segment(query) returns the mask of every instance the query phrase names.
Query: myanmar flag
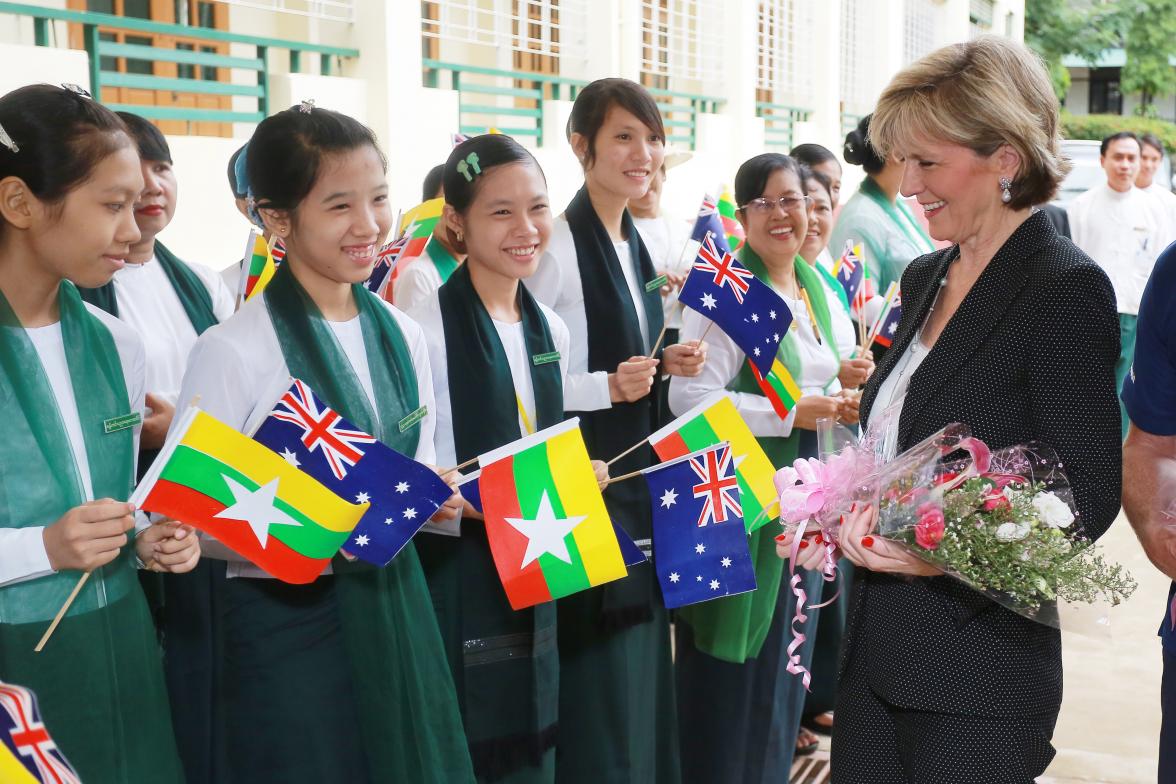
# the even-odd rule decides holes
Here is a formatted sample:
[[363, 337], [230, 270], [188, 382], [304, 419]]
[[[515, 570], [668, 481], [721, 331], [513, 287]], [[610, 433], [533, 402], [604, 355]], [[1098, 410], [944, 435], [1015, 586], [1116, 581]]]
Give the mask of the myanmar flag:
[[736, 205], [730, 190], [724, 185], [717, 207], [726, 237], [727, 243], [732, 254], [736, 253], [745, 241], [745, 233], [742, 225], [736, 217]]
[[785, 419], [789, 414], [803, 394], [791, 373], [778, 357], [774, 358], [772, 366], [766, 376], [761, 373], [754, 363], [748, 363], [761, 390], [781, 419]]
[[139, 508], [179, 520], [209, 534], [274, 577], [290, 583], [302, 584], [314, 581], [345, 542], [371, 504], [347, 502], [276, 453], [193, 406], [176, 426], [131, 500]]
[[571, 594], [627, 576], [627, 570], [576, 419], [571, 419], [479, 457], [481, 471], [479, 489], [488, 539], [495, 563], [511, 606], [517, 610]]
[[408, 245], [400, 256], [404, 258], [414, 258], [423, 254], [426, 245], [433, 232], [435, 227], [441, 216], [445, 202], [443, 198], [436, 198], [418, 205], [410, 210], [402, 217], [399, 229], [399, 235], [409, 237]]
[[726, 393], [717, 393], [649, 437], [648, 440], [661, 461], [668, 461], [725, 442], [730, 442], [742, 503], [743, 517], [748, 533], [766, 524], [778, 515], [778, 507], [773, 480], [775, 468]]
[[[276, 269], [275, 262], [270, 248], [264, 237], [255, 230], [251, 229], [244, 256], [244, 266], [240, 280], [238, 295], [238, 302], [244, 302], [262, 291], [272, 278]], [[283, 245], [283, 259], [285, 250]]]

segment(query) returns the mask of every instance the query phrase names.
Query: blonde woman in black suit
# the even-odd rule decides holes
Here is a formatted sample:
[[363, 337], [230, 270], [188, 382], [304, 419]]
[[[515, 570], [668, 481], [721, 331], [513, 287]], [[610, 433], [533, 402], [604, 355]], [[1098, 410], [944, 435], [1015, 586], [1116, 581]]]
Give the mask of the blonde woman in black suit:
[[[934, 238], [955, 244], [914, 260], [900, 280], [904, 310], [895, 341], [867, 386], [860, 405], [862, 422], [887, 409], [898, 410], [888, 433], [898, 453], [952, 422], [962, 422], [994, 449], [1037, 439], [1054, 447], [1066, 467], [1087, 537], [1098, 538], [1118, 513], [1121, 457], [1114, 365], [1120, 349], [1114, 292], [1101, 269], [1056, 230], [1033, 205], [1049, 201], [1068, 167], [1058, 153], [1058, 103], [1041, 62], [1020, 45], [992, 36], [939, 49], [898, 74], [882, 94], [871, 123], [871, 142], [882, 155], [897, 155], [905, 167], [900, 191], [921, 203]], [[871, 533], [877, 512], [870, 506], [846, 518], [840, 538], [844, 553], [858, 568], [850, 604], [832, 747], [832, 779], [835, 784], [1031, 784], [1055, 755], [1050, 742], [1063, 694], [1060, 633], [1007, 610]]]

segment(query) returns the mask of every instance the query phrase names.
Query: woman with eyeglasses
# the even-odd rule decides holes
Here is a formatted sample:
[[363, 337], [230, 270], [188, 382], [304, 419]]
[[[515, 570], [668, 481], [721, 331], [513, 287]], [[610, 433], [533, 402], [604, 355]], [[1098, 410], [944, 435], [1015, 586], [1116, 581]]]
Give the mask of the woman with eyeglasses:
[[[676, 661], [683, 781], [710, 784], [787, 781], [794, 753], [812, 752], [817, 746], [810, 739], [803, 750], [796, 747], [805, 692], [800, 676], [787, 673], [789, 632], [795, 597], [781, 568], [775, 562], [775, 525], [758, 528], [750, 537], [758, 590], [682, 608], [676, 630]], [[719, 390], [725, 389], [776, 468], [791, 464], [797, 457], [816, 456], [815, 423], [823, 418], [857, 421], [857, 400], [843, 396], [840, 382], [841, 356], [830, 313], [841, 304], [829, 300], [818, 273], [799, 255], [811, 220], [812, 200], [806, 193], [806, 170], [789, 156], [767, 152], [742, 164], [735, 178], [737, 217], [748, 235], [739, 259], [782, 297], [793, 319], [779, 347], [779, 357], [804, 393], [788, 416], [781, 420], [754, 379], [747, 356], [724, 332], [709, 327], [706, 316], [690, 310], [684, 316], [681, 339], [688, 341], [707, 335], [709, 359], [697, 377], [672, 379], [668, 401], [675, 415], [684, 413]], [[822, 579], [819, 571], [804, 571], [821, 563], [811, 555], [823, 549], [808, 541], [797, 564], [808, 603], [820, 603]], [[811, 611], [795, 630], [810, 637], [815, 631], [819, 612]]]

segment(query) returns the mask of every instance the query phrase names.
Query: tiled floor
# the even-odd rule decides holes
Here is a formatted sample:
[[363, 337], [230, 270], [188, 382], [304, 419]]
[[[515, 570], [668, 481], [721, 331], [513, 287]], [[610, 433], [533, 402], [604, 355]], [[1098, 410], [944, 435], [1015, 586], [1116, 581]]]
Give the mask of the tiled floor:
[[[1063, 706], [1053, 741], [1059, 754], [1039, 784], [1156, 784], [1156, 747], [1160, 723], [1159, 694], [1161, 655], [1156, 632], [1167, 595], [1168, 580], [1150, 565], [1125, 518], [1120, 517], [1101, 541], [1108, 557], [1124, 565], [1140, 584], [1134, 598], [1112, 611], [1110, 635], [1098, 639], [1072, 634], [1063, 635], [1065, 690]], [[823, 739], [822, 750], [813, 756], [796, 761], [791, 784], [828, 784], [827, 739]]]

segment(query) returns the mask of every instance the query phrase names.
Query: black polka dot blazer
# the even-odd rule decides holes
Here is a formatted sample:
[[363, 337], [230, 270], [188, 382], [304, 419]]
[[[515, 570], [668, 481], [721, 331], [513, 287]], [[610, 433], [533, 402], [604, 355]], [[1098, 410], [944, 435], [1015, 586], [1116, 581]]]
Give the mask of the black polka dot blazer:
[[[899, 422], [899, 450], [907, 449], [951, 422], [963, 422], [994, 450], [1035, 439], [1053, 446], [1063, 461], [1087, 535], [1095, 539], [1109, 527], [1119, 511], [1121, 476], [1120, 423], [1113, 369], [1121, 346], [1114, 293], [1105, 273], [1068, 239], [1060, 237], [1043, 212], [1028, 217], [993, 258], [912, 377]], [[1018, 616], [947, 577], [911, 578], [860, 571], [852, 593], [844, 661], [863, 668], [874, 692], [893, 705], [920, 710], [987, 716], [1056, 714], [1060, 706], [1062, 685], [1060, 633]], [[954, 246], [916, 259], [901, 276], [903, 311], [896, 338], [862, 396], [862, 420], [866, 422], [879, 387], [901, 357], [926, 316], [949, 264], [959, 256]]]

